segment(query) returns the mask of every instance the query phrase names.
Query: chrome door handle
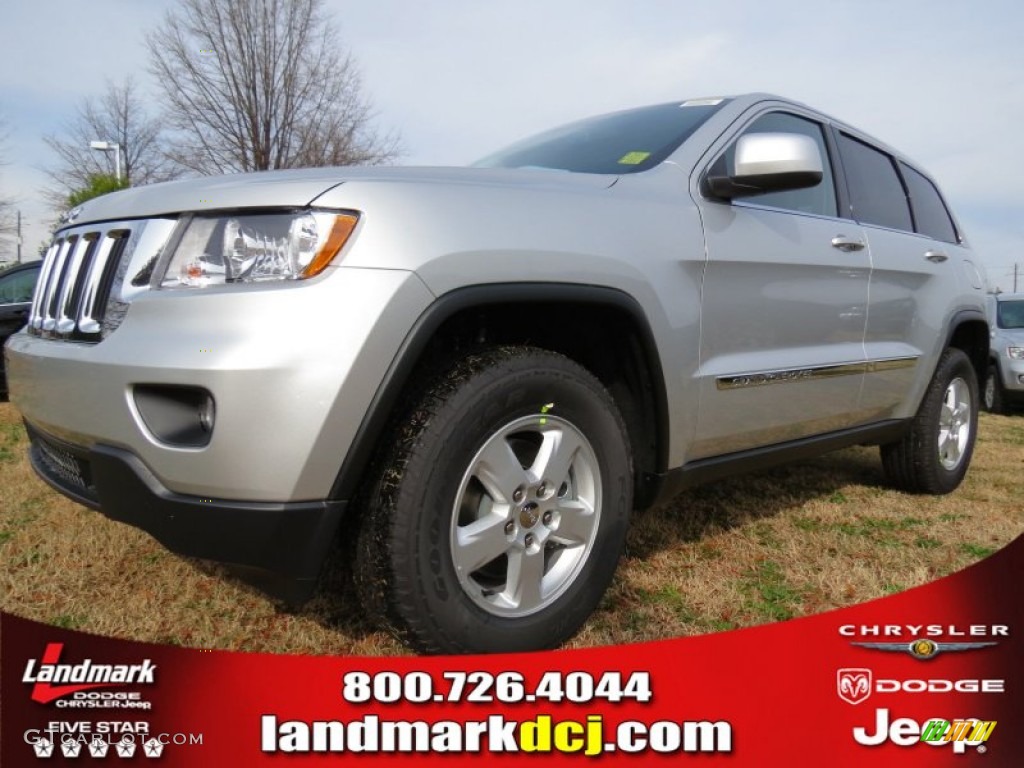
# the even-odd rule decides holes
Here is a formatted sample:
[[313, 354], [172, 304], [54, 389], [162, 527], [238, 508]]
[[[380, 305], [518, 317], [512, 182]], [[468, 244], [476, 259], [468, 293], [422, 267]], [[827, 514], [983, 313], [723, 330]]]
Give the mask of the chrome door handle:
[[926, 259], [936, 264], [944, 262], [948, 260], [948, 256], [944, 253], [939, 251], [929, 250], [924, 255]]
[[848, 238], [842, 235], [838, 235], [831, 240], [831, 245], [836, 248], [845, 252], [850, 252], [862, 250], [865, 246], [864, 240]]

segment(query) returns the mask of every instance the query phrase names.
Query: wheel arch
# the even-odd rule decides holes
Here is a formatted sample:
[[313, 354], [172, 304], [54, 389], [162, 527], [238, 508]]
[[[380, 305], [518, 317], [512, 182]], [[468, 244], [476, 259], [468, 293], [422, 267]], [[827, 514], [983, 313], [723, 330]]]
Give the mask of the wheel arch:
[[[412, 380], [442, 359], [487, 343], [527, 343], [562, 353], [588, 368], [606, 386], [622, 413], [634, 448], [635, 508], [648, 507], [656, 497], [667, 465], [669, 436], [667, 390], [656, 341], [648, 319], [638, 300], [620, 289], [600, 286], [556, 283], [503, 283], [462, 287], [438, 297], [417, 319], [394, 357], [361, 422], [332, 487], [330, 499], [351, 499], [390, 425]], [[587, 334], [576, 344], [570, 337], [574, 330]]]
[[976, 372], [979, 384], [984, 381], [988, 367], [991, 361], [989, 327], [985, 314], [979, 310], [961, 310], [952, 317], [948, 327], [945, 347], [959, 348], [967, 354]]

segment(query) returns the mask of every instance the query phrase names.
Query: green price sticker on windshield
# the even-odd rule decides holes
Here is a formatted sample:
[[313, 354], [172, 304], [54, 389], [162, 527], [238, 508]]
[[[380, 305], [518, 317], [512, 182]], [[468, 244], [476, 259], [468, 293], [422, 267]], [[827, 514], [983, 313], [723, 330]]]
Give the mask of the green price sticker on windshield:
[[651, 152], [633, 151], [624, 155], [618, 162], [619, 164], [630, 165], [637, 165], [645, 161], [650, 156]]

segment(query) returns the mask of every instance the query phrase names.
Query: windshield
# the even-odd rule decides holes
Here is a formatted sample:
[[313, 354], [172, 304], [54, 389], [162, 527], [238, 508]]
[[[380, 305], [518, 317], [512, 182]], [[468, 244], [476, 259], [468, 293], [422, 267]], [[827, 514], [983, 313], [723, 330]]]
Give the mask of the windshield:
[[1009, 329], [1019, 329], [1024, 328], [1024, 300], [1017, 300], [1013, 301], [1002, 301], [998, 302], [998, 306], [997, 323], [1000, 328]]
[[649, 169], [660, 163], [677, 148], [724, 103], [725, 99], [704, 99], [645, 107], [599, 116], [572, 123], [521, 141], [475, 163], [475, 167], [506, 168], [545, 168], [585, 173], [612, 174], [633, 173]]

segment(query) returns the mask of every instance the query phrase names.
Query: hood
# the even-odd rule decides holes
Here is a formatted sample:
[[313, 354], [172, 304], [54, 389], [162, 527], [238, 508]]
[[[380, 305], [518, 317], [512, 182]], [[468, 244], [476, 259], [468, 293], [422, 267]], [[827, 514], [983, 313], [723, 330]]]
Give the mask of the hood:
[[226, 209], [308, 206], [327, 191], [347, 181], [393, 182], [456, 185], [465, 184], [489, 186], [493, 185], [541, 188], [602, 188], [612, 186], [619, 177], [612, 175], [583, 174], [541, 169], [502, 169], [455, 167], [331, 167], [247, 173], [188, 179], [136, 187], [95, 198], [81, 205], [67, 226], [78, 226], [84, 223], [179, 214], [185, 212]]

